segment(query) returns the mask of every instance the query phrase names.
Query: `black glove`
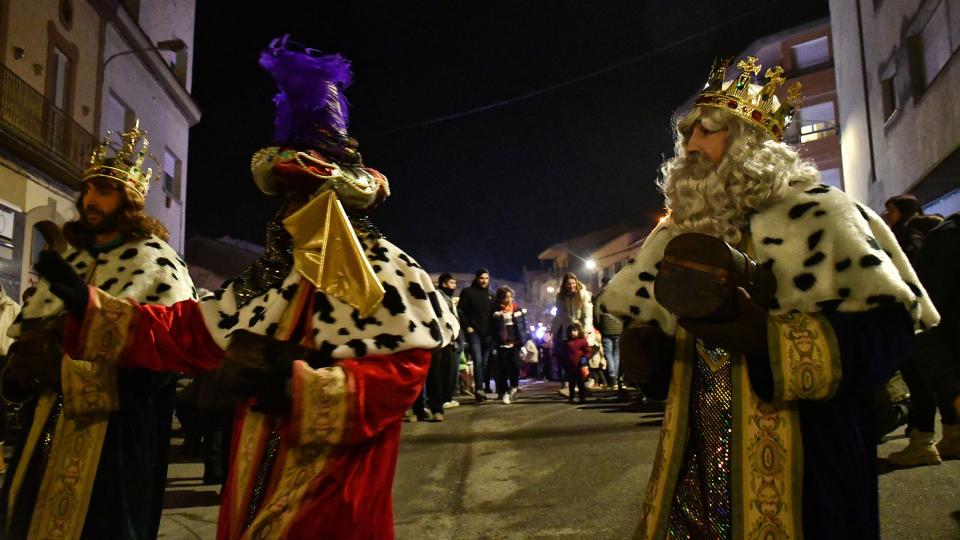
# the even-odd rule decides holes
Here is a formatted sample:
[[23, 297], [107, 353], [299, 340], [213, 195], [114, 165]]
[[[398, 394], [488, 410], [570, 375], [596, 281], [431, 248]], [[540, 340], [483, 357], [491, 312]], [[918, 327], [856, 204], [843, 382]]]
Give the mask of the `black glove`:
[[291, 374], [281, 369], [267, 371], [251, 368], [243, 368], [238, 371], [241, 382], [236, 389], [238, 394], [243, 398], [255, 397], [257, 401], [251, 406], [252, 411], [268, 414], [285, 414], [290, 408], [290, 399], [287, 390]]
[[78, 319], [82, 319], [86, 311], [88, 299], [87, 285], [71, 266], [55, 251], [44, 250], [39, 253], [37, 262], [34, 267], [39, 274], [49, 282], [51, 292], [63, 300], [69, 313]]
[[765, 357], [767, 353], [767, 324], [768, 312], [754, 301], [743, 287], [738, 287], [735, 294], [737, 307], [739, 311], [738, 316], [730, 322], [708, 323], [700, 320], [682, 317], [678, 318], [678, 324], [695, 336], [701, 339], [710, 347], [721, 347], [729, 351], [740, 352], [755, 356]]

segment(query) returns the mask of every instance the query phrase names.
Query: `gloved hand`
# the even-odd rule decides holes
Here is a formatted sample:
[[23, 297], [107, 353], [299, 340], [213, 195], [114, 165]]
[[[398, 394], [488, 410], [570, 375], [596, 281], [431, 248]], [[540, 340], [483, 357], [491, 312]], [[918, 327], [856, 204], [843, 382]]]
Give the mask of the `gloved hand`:
[[728, 322], [706, 323], [699, 320], [682, 317], [677, 320], [679, 325], [711, 347], [721, 347], [729, 351], [745, 353], [749, 355], [766, 356], [767, 352], [767, 324], [768, 312], [751, 299], [745, 288], [738, 287], [735, 294], [739, 315], [733, 320]]
[[666, 370], [668, 375], [674, 352], [674, 339], [652, 325], [626, 326], [620, 337], [620, 369], [625, 381], [641, 385], [646, 385]]
[[291, 398], [288, 391], [290, 385], [291, 377], [278, 371], [265, 374], [261, 373], [257, 376], [259, 380], [255, 394], [256, 400], [251, 409], [256, 412], [278, 415], [287, 414], [290, 408]]
[[63, 351], [59, 343], [48, 339], [29, 339], [15, 341], [8, 350], [7, 364], [4, 371], [4, 378], [15, 383], [22, 388], [33, 388], [39, 386], [45, 386], [57, 390], [61, 389], [61, 367], [63, 355]]
[[51, 292], [63, 300], [66, 307], [70, 314], [77, 318], [82, 319], [86, 311], [88, 299], [87, 285], [71, 266], [55, 251], [43, 250], [38, 256], [38, 261], [34, 267], [39, 274], [49, 282]]

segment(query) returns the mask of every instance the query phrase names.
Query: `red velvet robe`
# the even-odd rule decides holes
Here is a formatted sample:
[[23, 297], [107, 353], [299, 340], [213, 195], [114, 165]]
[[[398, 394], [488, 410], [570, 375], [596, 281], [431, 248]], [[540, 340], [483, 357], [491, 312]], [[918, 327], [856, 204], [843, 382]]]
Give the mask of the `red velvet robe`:
[[[222, 494], [217, 539], [266, 538], [393, 539], [392, 487], [399, 446], [402, 415], [419, 393], [429, 365], [430, 351], [414, 348], [392, 354], [340, 360], [331, 368], [312, 369], [303, 361], [295, 361], [291, 388], [292, 400], [290, 415], [279, 418], [280, 446], [265, 496], [251, 525], [245, 528], [247, 509], [273, 418], [250, 410], [248, 402], [238, 407], [232, 444], [230, 472]], [[162, 371], [201, 372], [217, 369], [224, 353], [210, 337], [197, 303], [189, 300], [169, 307], [122, 302], [92, 290], [88, 311], [82, 323], [73, 322], [68, 329], [67, 347], [76, 352], [84, 351], [105, 358], [103, 343], [113, 341], [119, 365]]]

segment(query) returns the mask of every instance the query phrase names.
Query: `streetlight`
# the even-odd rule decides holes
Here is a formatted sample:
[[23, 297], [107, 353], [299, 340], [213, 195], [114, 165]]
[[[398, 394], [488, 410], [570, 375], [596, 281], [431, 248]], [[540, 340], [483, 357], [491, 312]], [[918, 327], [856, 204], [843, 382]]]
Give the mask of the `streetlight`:
[[158, 42], [155, 46], [146, 48], [123, 51], [113, 54], [105, 60], [101, 69], [105, 72], [106, 68], [110, 61], [120, 56], [143, 52], [154, 51], [164, 51], [179, 52], [184, 50], [187, 48], [187, 44], [181, 39], [177, 38], [177, 39], [166, 40]]
[[592, 259], [587, 259], [585, 262], [585, 268], [590, 271], [594, 270], [597, 266], [596, 262]]
[[550, 294], [554, 294], [556, 291], [555, 287], [551, 286], [548, 286], [546, 289], [547, 293]]

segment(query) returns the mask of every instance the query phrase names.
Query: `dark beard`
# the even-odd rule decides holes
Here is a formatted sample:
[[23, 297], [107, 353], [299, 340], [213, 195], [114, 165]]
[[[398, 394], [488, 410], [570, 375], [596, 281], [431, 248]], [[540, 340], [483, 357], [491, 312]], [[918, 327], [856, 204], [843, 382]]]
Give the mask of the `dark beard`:
[[[118, 212], [106, 213], [93, 210], [84, 210], [81, 215], [81, 222], [87, 230], [94, 234], [103, 234], [112, 232], [117, 229], [118, 221]], [[89, 222], [88, 217], [91, 213], [101, 216], [100, 222], [96, 225]]]

